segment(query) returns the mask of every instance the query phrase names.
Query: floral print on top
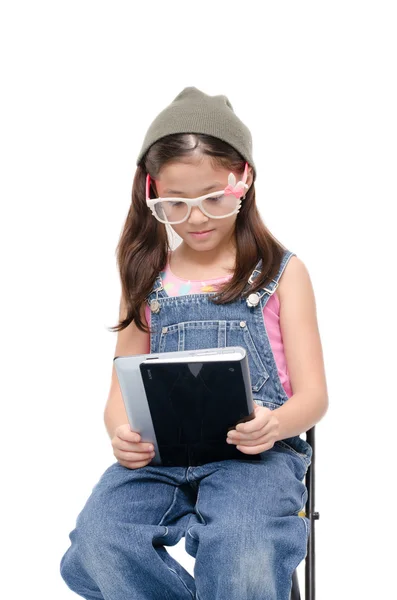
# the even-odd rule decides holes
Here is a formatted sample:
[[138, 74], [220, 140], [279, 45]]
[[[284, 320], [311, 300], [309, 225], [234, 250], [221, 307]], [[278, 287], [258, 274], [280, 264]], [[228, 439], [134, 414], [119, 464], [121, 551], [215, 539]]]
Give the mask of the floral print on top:
[[[280, 305], [276, 291], [269, 299], [263, 311], [263, 316], [264, 322], [274, 356], [281, 382], [289, 398], [293, 394], [287, 367], [279, 321]], [[173, 274], [170, 268], [170, 261], [168, 260], [165, 270], [160, 273], [164, 289], [169, 296], [178, 296], [187, 294], [212, 292], [217, 290], [217, 285], [226, 281], [231, 278], [231, 274], [223, 277], [204, 280], [182, 279]], [[145, 310], [145, 314], [148, 325], [150, 326], [151, 311], [146, 303]]]
[[230, 279], [231, 275], [223, 277], [204, 280], [187, 280], [179, 278], [171, 272], [169, 263], [168, 262], [166, 269], [160, 273], [163, 282], [163, 286], [168, 295], [174, 296], [197, 293], [208, 293], [217, 291], [217, 284], [223, 283], [229, 279]]

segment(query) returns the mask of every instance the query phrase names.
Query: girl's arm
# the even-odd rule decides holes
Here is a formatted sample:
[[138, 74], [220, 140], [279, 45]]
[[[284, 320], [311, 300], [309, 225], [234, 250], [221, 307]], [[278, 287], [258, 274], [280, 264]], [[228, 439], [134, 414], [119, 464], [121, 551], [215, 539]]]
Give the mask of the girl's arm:
[[[104, 412], [104, 419], [106, 428], [110, 439], [113, 439], [115, 430], [118, 426], [129, 422], [125, 408], [117, 376], [114, 365], [113, 364], [110, 390]], [[133, 322], [126, 328], [118, 333], [115, 351], [115, 356], [126, 355], [144, 354], [149, 352], [150, 346], [150, 342], [149, 335], [139, 330]], [[120, 319], [125, 317], [125, 305], [121, 297], [120, 306]], [[141, 309], [141, 313], [144, 323], [146, 324], [144, 304]]]
[[293, 394], [283, 406], [274, 410], [274, 414], [278, 417], [280, 426], [278, 439], [282, 440], [305, 432], [321, 420], [328, 408], [328, 395], [322, 349], [317, 321], [315, 297], [309, 274], [303, 262], [296, 256], [292, 256], [287, 265], [279, 283], [280, 311], [280, 325], [284, 346], [285, 355]]

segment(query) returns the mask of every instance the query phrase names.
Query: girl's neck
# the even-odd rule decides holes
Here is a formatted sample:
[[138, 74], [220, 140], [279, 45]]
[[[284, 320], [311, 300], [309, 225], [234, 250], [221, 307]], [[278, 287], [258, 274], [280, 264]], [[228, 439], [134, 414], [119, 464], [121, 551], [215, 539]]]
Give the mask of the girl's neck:
[[232, 272], [227, 269], [234, 269], [235, 265], [235, 257], [230, 254], [221, 258], [219, 257], [216, 261], [206, 262], [207, 261], [199, 262], [195, 261], [188, 257], [182, 254], [178, 247], [175, 251], [169, 252], [168, 259], [168, 266], [172, 274], [178, 278], [194, 281], [199, 281], [211, 279], [223, 278], [231, 276]]

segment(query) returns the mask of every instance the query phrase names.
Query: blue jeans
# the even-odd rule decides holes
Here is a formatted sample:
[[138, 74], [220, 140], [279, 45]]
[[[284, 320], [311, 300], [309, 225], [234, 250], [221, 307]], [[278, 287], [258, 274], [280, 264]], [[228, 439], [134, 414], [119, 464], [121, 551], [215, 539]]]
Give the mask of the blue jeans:
[[[104, 472], [77, 518], [76, 526], [69, 535], [71, 545], [61, 559], [60, 572], [68, 587], [88, 600], [289, 600], [293, 572], [306, 555], [310, 520], [297, 514], [304, 508], [307, 498], [307, 489], [303, 481], [310, 460], [277, 441], [273, 448], [261, 454], [261, 462], [248, 459], [219, 461], [193, 467], [147, 466], [133, 471], [115, 462]], [[195, 558], [194, 578], [167, 552], [164, 546], [176, 545], [184, 535], [186, 551]]]

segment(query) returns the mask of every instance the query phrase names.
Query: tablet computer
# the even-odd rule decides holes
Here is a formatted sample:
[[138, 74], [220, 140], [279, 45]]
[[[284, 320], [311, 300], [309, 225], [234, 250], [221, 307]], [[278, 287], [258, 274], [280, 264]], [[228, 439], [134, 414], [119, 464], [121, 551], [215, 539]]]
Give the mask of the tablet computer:
[[[248, 456], [236, 449], [235, 445], [226, 443], [227, 430], [235, 428], [237, 423], [252, 419], [254, 415], [254, 403], [251, 392], [251, 384], [247, 357], [244, 347], [229, 347], [118, 357], [114, 361], [131, 429], [140, 433], [142, 441], [153, 443], [156, 454], [149, 464], [175, 466], [192, 466], [220, 460], [235, 459], [245, 460]], [[249, 455], [250, 460], [260, 460], [260, 455]]]
[[226, 347], [218, 349], [210, 348], [197, 351], [192, 350], [182, 351], [174, 351], [158, 353], [150, 353], [135, 355], [127, 355], [114, 357], [113, 361], [129, 423], [132, 430], [140, 433], [142, 441], [151, 442], [154, 446], [156, 454], [150, 464], [161, 464], [159, 457], [157, 443], [150, 412], [139, 368], [140, 363], [149, 358], [182, 357], [194, 357], [197, 352], [202, 356], [216, 353], [221, 355], [233, 353], [236, 349], [233, 347]]

